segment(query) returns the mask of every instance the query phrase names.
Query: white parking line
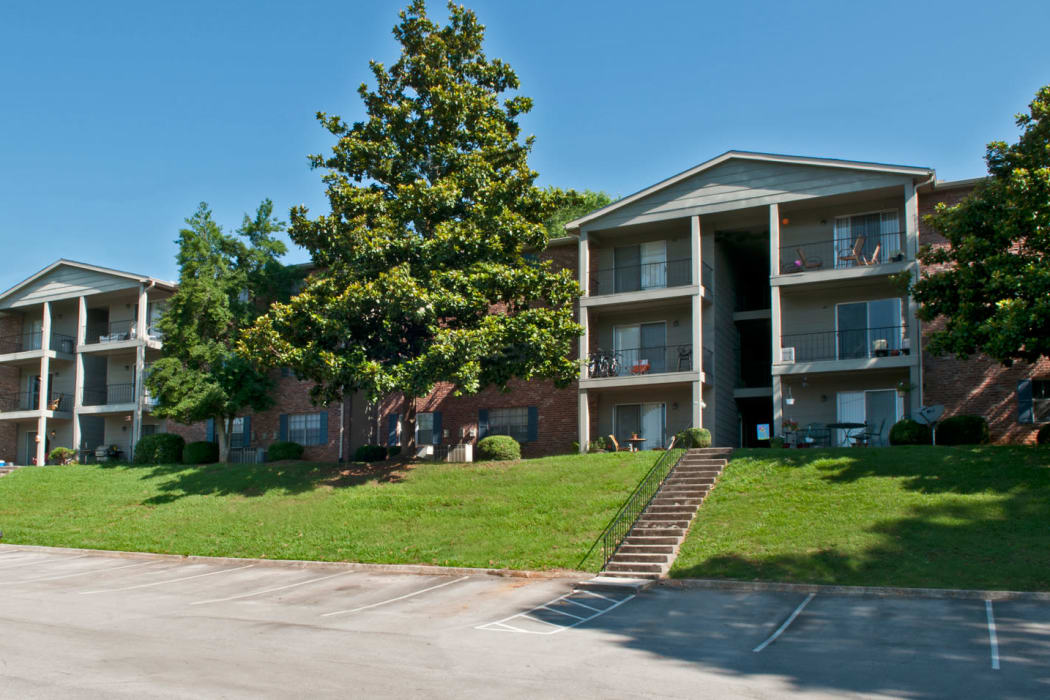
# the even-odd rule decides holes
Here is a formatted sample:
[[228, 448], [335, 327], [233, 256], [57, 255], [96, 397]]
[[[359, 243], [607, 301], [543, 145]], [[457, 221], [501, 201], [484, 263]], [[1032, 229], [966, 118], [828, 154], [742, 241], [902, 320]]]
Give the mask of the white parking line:
[[815, 593], [810, 593], [805, 600], [801, 603], [781, 626], [767, 639], [752, 650], [756, 653], [760, 652], [777, 639], [798, 616], [810, 601], [815, 597]]
[[114, 592], [119, 592], [144, 588], [162, 585], [206, 577], [226, 573], [230, 573], [252, 567], [255, 565], [250, 564], [244, 566], [216, 571], [190, 576], [183, 577], [156, 582], [141, 584], [118, 588], [87, 591], [81, 591], [80, 594], [85, 595]]
[[[490, 631], [511, 631], [529, 634], [549, 635], [558, 633], [578, 626], [610, 611], [634, 598], [634, 593], [622, 599], [611, 598], [588, 591], [574, 591], [568, 594], [561, 596], [522, 613], [518, 613], [496, 621], [477, 626], [475, 629]], [[613, 603], [606, 608], [600, 610], [574, 602], [569, 596], [585, 593]], [[592, 615], [581, 618], [575, 615], [550, 607], [562, 601], [582, 605], [596, 611]], [[549, 631], [541, 632], [519, 628], [507, 623], [516, 618], [523, 618], [544, 624], [556, 628]], [[542, 609], [561, 614], [577, 620], [567, 625], [562, 625], [533, 616], [532, 613]]]
[[345, 614], [349, 614], [377, 607], [412, 597], [468, 579], [469, 575], [460, 578], [411, 593], [387, 600], [353, 609], [337, 611], [322, 614], [321, 617], [327, 617]]
[[26, 566], [37, 564], [44, 564], [76, 560], [88, 556], [87, 554], [83, 554], [76, 556], [67, 558], [57, 559], [52, 558], [38, 559], [32, 561], [24, 562], [10, 566], [0, 567], [0, 571], [5, 571]]
[[190, 603], [190, 605], [199, 605], [231, 601], [283, 590], [289, 589], [345, 575], [354, 572], [350, 571], [344, 571], [329, 575], [295, 583], [227, 597], [223, 598], [198, 601]]
[[993, 609], [991, 600], [986, 600], [986, 612], [988, 628], [991, 654], [991, 665], [993, 670], [1000, 670], [1000, 663], [997, 636]]
[[57, 580], [79, 576], [96, 573], [102, 574], [129, 568], [145, 566], [154, 562], [142, 562], [113, 568], [97, 569], [70, 574], [66, 574], [57, 576], [43, 577], [11, 582], [6, 582], [5, 585], [30, 583]]

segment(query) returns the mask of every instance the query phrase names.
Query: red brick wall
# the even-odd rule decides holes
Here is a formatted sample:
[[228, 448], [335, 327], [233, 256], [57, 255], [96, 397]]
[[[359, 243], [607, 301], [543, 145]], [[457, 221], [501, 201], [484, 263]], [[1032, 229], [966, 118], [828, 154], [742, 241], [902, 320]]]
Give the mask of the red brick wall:
[[[12, 421], [0, 421], [0, 459], [10, 462], [15, 462], [17, 453], [17, 424]], [[13, 395], [19, 392], [19, 369], [9, 366], [0, 366], [0, 395]], [[13, 314], [0, 317], [0, 337], [13, 336], [22, 333], [22, 318], [18, 315]]]
[[[937, 357], [923, 350], [923, 400], [926, 405], [941, 404], [945, 406], [945, 417], [960, 414], [974, 414], [984, 416], [989, 422], [993, 441], [1000, 443], [1034, 443], [1039, 424], [1023, 424], [1019, 422], [1016, 389], [1018, 380], [1029, 378], [1050, 378], [1050, 360], [1045, 359], [1033, 365], [1017, 363], [1009, 369], [981, 354], [964, 361], [949, 356]], [[933, 212], [937, 203], [944, 202], [950, 206], [956, 204], [969, 194], [971, 188], [921, 194], [919, 202], [920, 226], [920, 245], [946, 245], [946, 240], [922, 219]], [[922, 326], [924, 339], [944, 323], [940, 320]]]

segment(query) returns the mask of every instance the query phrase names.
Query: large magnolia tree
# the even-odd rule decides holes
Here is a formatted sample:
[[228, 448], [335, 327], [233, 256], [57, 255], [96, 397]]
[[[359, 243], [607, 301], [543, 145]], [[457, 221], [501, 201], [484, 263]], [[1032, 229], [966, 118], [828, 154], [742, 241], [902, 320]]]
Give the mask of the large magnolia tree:
[[1050, 85], [1039, 90], [1026, 113], [1017, 116], [1017, 125], [1023, 130], [1017, 143], [993, 142], [988, 145], [986, 155], [989, 177], [956, 207], [940, 205], [927, 221], [947, 239], [947, 245], [924, 249], [919, 256], [925, 266], [935, 266], [912, 287], [924, 320], [944, 319], [943, 327], [930, 334], [929, 349], [936, 354], [950, 353], [962, 357], [981, 352], [1009, 366], [1014, 360], [1031, 361], [1050, 356]]
[[349, 391], [362, 390], [372, 401], [396, 391], [406, 396], [406, 443], [414, 443], [414, 398], [427, 395], [438, 382], [451, 382], [459, 393], [471, 393], [491, 385], [505, 387], [509, 380], [546, 378], [563, 387], [578, 376], [578, 364], [570, 355], [581, 328], [574, 322], [573, 303], [580, 292], [571, 271], [557, 271], [534, 256], [548, 246], [546, 222], [564, 205], [580, 202], [576, 194], [538, 188], [527, 160], [534, 140], [521, 137], [518, 118], [531, 109], [531, 99], [514, 93], [520, 84], [511, 66], [482, 52], [484, 29], [473, 12], [450, 3], [448, 24], [440, 27], [428, 18], [423, 0], [416, 0], [405, 10], [393, 32], [403, 50], [393, 66], [370, 63], [376, 86], [358, 89], [368, 117], [350, 126], [337, 116], [318, 114], [319, 121], [337, 139], [330, 155], [311, 157], [314, 168], [323, 168], [330, 213], [312, 219], [305, 208], [292, 209], [290, 237], [309, 251], [318, 269], [289, 303], [274, 305], [246, 336], [245, 346], [258, 361], [292, 367], [300, 378], [314, 381], [313, 398], [320, 402], [333, 401]]

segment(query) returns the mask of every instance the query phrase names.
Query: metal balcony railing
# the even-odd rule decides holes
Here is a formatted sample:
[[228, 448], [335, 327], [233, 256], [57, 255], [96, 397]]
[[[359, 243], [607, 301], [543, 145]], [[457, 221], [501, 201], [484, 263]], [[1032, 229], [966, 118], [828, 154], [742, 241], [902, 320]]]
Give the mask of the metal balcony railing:
[[85, 387], [83, 393], [83, 405], [90, 406], [133, 403], [135, 387], [133, 383], [120, 383], [118, 384], [110, 384], [103, 387], [91, 388]]
[[[16, 393], [0, 395], [0, 412], [32, 411], [40, 409], [39, 393], [35, 391], [24, 391]], [[47, 397], [46, 409], [53, 411], [72, 411], [73, 397], [69, 394], [51, 392]]]
[[910, 355], [910, 345], [906, 326], [892, 326], [852, 329], [842, 329], [830, 331], [795, 334], [786, 334], [781, 337], [781, 356], [774, 358], [774, 362], [782, 363], [871, 358], [906, 355]]
[[[92, 324], [87, 327], [85, 337], [85, 344], [94, 344], [116, 342], [137, 339], [137, 322], [133, 319], [102, 324]], [[159, 340], [163, 339], [163, 334], [156, 325], [147, 326], [147, 335], [149, 339]]]
[[[21, 352], [41, 349], [43, 337], [40, 331], [6, 336], [0, 336], [0, 354]], [[53, 332], [50, 337], [50, 349], [59, 352], [73, 353], [74, 337], [63, 334]]]
[[688, 285], [692, 283], [689, 258], [662, 262], [620, 266], [597, 270], [597, 277], [592, 279], [590, 294], [594, 296]]
[[900, 232], [890, 232], [876, 235], [793, 244], [782, 246], [780, 250], [779, 270], [780, 274], [787, 274], [820, 270], [834, 270], [904, 261], [905, 257], [904, 235]]
[[621, 349], [612, 351], [598, 350], [590, 353], [587, 371], [587, 376], [591, 378], [644, 375], [683, 371], [689, 371], [694, 368], [693, 349], [691, 344]]

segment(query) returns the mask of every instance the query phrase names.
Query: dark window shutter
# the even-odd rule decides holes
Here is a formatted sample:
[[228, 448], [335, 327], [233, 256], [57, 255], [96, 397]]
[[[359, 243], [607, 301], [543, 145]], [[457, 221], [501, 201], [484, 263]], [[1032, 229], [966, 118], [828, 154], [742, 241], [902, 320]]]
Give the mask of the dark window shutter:
[[527, 442], [533, 442], [537, 440], [538, 436], [538, 408], [535, 406], [530, 406], [528, 409]]
[[279, 414], [279, 426], [278, 439], [281, 441], [288, 441], [288, 414]]
[[328, 411], [320, 412], [320, 444], [325, 445], [328, 443]]
[[398, 443], [397, 429], [399, 420], [399, 414], [395, 413], [387, 415], [387, 443], [388, 447], [396, 446]]
[[280, 372], [280, 376], [283, 378], [290, 377], [292, 374], [290, 367], [281, 367]]
[[216, 442], [215, 420], [213, 418], [209, 418], [206, 423], [206, 442]]
[[479, 409], [478, 414], [478, 439], [480, 440], [488, 435], [489, 425], [489, 411], [486, 409]]
[[242, 447], [249, 447], [251, 440], [251, 416], [243, 416], [242, 437]]
[[1017, 386], [1018, 414], [1019, 423], [1034, 423], [1033, 387], [1030, 379], [1019, 380]]
[[433, 436], [432, 440], [434, 445], [440, 445], [442, 442], [443, 429], [442, 428], [442, 414], [439, 412], [433, 412]]

